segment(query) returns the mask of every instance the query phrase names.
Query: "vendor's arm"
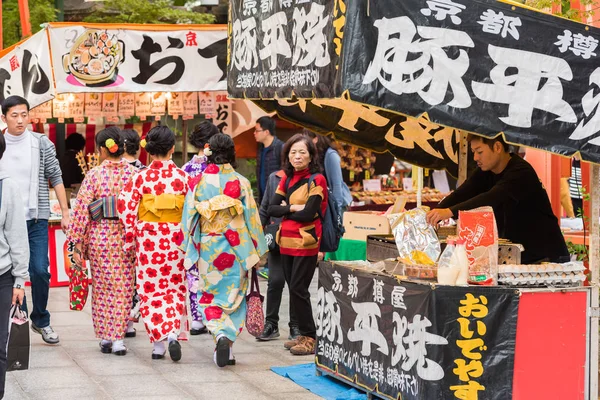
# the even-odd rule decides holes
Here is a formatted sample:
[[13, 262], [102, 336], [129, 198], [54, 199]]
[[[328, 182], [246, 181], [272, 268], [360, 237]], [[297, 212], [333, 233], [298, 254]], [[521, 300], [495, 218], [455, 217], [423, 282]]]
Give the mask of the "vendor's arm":
[[532, 190], [534, 190], [539, 180], [533, 169], [520, 167], [516, 167], [506, 171], [502, 177], [491, 189], [469, 199], [449, 207], [452, 212], [454, 217], [457, 217], [459, 211], [469, 210], [485, 206], [496, 207], [510, 200], [517, 201], [528, 196]]
[[485, 190], [485, 177], [483, 173], [480, 169], [477, 169], [469, 179], [468, 179], [454, 191], [441, 201], [436, 208], [450, 208], [455, 205], [468, 200], [484, 192]]

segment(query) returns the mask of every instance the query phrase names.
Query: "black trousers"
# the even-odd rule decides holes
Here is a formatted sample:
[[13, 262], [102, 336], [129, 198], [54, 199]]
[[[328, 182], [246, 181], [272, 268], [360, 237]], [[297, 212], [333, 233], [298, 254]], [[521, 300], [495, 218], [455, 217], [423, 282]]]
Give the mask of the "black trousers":
[[14, 279], [10, 270], [0, 276], [0, 400], [4, 397], [6, 373], [7, 367], [7, 350], [9, 335], [9, 323], [13, 291], [13, 287]]
[[[279, 318], [279, 313], [283, 291], [286, 281], [281, 259], [281, 254], [277, 251], [272, 251], [268, 253], [268, 261], [269, 271], [266, 304], [266, 322], [278, 328]], [[290, 306], [289, 316], [290, 316], [289, 326], [299, 326], [292, 311]]]
[[281, 255], [281, 259], [286, 282], [288, 286], [290, 294], [290, 314], [293, 315], [296, 321], [301, 335], [316, 338], [316, 330], [313, 316], [309, 289], [317, 264], [318, 255], [310, 256], [297, 256]]

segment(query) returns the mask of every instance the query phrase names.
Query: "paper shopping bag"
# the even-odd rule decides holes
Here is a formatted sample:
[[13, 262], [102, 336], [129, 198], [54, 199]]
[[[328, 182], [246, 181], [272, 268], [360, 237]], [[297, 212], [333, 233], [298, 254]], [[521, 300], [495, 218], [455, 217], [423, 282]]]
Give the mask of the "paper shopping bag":
[[20, 306], [13, 306], [13, 309], [11, 313], [11, 321], [9, 338], [7, 352], [7, 371], [24, 370], [29, 369], [30, 359], [30, 333], [29, 329], [30, 323], [27, 314], [21, 310]]

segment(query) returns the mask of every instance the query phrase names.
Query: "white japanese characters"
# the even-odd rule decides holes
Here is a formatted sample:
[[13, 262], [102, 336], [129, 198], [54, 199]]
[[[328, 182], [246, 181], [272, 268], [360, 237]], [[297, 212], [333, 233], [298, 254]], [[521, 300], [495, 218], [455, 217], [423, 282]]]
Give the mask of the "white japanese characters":
[[263, 43], [263, 48], [259, 50], [260, 60], [270, 59], [270, 70], [276, 70], [278, 66], [278, 56], [291, 57], [291, 49], [285, 37], [285, 26], [287, 23], [287, 18], [285, 12], [280, 12], [262, 20]]
[[324, 288], [320, 287], [317, 294], [317, 317], [315, 321], [317, 335], [325, 337], [331, 342], [337, 342], [338, 344], [342, 344], [344, 338], [341, 326], [341, 311], [334, 294], [332, 291], [325, 292]]
[[383, 295], [383, 289], [384, 285], [383, 281], [377, 280], [378, 279], [373, 279], [373, 301], [382, 305], [385, 300], [384, 296]]
[[293, 44], [294, 48], [292, 60], [292, 64], [301, 67], [305, 67], [313, 64], [317, 67], [322, 67], [326, 66], [330, 63], [330, 59], [327, 41], [324, 32], [325, 28], [329, 21], [330, 16], [324, 16], [325, 8], [322, 4], [313, 3], [308, 13], [302, 8], [295, 8], [293, 14], [294, 25], [292, 32]]
[[[374, 25], [378, 30], [378, 40], [375, 55], [364, 76], [363, 83], [368, 84], [377, 80], [388, 90], [398, 95], [416, 93], [426, 102], [431, 105], [438, 105], [445, 101], [449, 89], [453, 97], [447, 104], [457, 108], [468, 108], [471, 104], [471, 98], [462, 78], [469, 67], [468, 53], [463, 48], [474, 48], [474, 42], [465, 32], [442, 28], [416, 26], [409, 17], [397, 17], [391, 19], [383, 18], [375, 21]], [[459, 49], [457, 58], [450, 58], [444, 49], [451, 46]], [[421, 38], [415, 38], [417, 31]]]
[[599, 44], [598, 40], [591, 36], [585, 36], [578, 32], [574, 36], [570, 30], [564, 30], [562, 35], [557, 36], [558, 41], [554, 43], [558, 48], [561, 53], [565, 53], [569, 49], [574, 55], [582, 57], [584, 59], [589, 59], [598, 54], [594, 53]]
[[427, 7], [420, 10], [421, 13], [426, 16], [434, 16], [436, 20], [442, 21], [449, 17], [453, 24], [457, 25], [461, 23], [462, 21], [458, 14], [466, 8], [466, 6], [462, 4], [457, 3], [451, 0], [426, 0]]
[[[533, 110], [537, 109], [556, 115], [556, 120], [571, 123], [577, 122], [577, 118], [571, 106], [563, 98], [563, 90], [561, 79], [569, 81], [573, 78], [571, 70], [567, 62], [559, 58], [531, 52], [488, 45], [488, 51], [491, 58], [497, 65], [490, 72], [491, 83], [472, 82], [472, 88], [475, 96], [484, 101], [508, 105], [508, 116], [498, 118], [508, 125], [525, 128], [531, 127]], [[509, 69], [516, 72], [508, 73]]]
[[519, 41], [519, 32], [517, 28], [522, 25], [521, 19], [518, 17], [505, 16], [503, 12], [496, 12], [493, 10], [489, 9], [483, 13], [478, 22], [483, 28], [483, 32], [499, 35], [503, 38], [505, 38], [509, 35]]
[[[599, 132], [600, 132], [600, 113], [598, 107], [600, 104], [600, 68], [596, 68], [589, 78], [590, 90], [586, 93], [582, 99], [582, 107], [585, 114], [589, 119], [588, 121], [582, 120], [568, 139], [577, 140], [585, 139]], [[600, 137], [591, 140], [587, 143], [594, 145], [600, 145]]]
[[377, 346], [376, 350], [388, 356], [389, 350], [386, 339], [379, 329], [378, 324], [378, 318], [382, 318], [380, 308], [377, 303], [368, 302], [360, 303], [351, 302], [352, 307], [357, 314], [353, 329], [348, 330], [347, 337], [350, 342], [362, 342], [361, 355], [370, 357], [373, 343]]

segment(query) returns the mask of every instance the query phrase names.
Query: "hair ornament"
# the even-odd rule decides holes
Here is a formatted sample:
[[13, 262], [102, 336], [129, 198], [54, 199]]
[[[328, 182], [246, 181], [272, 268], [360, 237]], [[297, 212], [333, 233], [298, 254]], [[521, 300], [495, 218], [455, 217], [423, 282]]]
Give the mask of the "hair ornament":
[[110, 138], [105, 141], [105, 146], [108, 150], [111, 153], [115, 153], [118, 151], [119, 147], [114, 140], [115, 139]]
[[140, 142], [140, 146], [143, 148], [145, 148], [147, 144], [147, 143], [146, 139], [142, 139]]
[[208, 157], [212, 155], [212, 151], [208, 143], [207, 142], [204, 146], [204, 150], [203, 151], [204, 155]]

